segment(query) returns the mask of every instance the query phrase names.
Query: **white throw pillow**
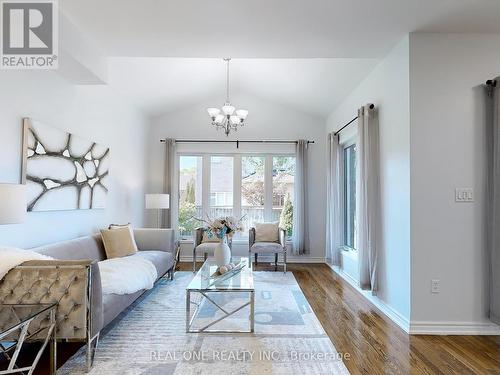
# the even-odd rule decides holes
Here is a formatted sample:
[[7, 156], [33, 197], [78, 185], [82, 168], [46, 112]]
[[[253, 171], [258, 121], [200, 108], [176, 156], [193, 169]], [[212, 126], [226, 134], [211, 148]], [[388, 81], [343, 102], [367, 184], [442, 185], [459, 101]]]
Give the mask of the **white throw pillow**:
[[275, 222], [271, 223], [255, 223], [255, 242], [279, 242], [279, 222]]

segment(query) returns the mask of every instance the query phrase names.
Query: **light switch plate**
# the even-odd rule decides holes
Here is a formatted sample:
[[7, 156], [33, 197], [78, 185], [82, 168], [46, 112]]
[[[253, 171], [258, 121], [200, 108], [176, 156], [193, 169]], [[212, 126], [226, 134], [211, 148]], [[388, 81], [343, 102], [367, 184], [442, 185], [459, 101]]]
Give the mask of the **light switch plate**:
[[456, 188], [455, 191], [455, 201], [458, 202], [474, 202], [474, 197], [473, 188]]
[[434, 279], [432, 280], [431, 281], [431, 293], [436, 294], [440, 293], [440, 280], [438, 279]]

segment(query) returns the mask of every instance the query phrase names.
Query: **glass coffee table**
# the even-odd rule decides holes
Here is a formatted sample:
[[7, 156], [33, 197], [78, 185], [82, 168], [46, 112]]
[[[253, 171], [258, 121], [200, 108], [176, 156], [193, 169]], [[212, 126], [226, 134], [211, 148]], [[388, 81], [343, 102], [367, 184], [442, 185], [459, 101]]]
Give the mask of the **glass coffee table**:
[[[214, 259], [207, 259], [186, 289], [186, 333], [199, 333], [203, 332], [214, 333], [232, 332], [239, 333], [254, 333], [254, 311], [255, 293], [252, 270], [247, 257], [233, 257], [232, 262], [236, 264], [241, 263], [244, 267], [237, 273], [219, 276], [214, 276], [218, 268]], [[221, 322], [227, 322], [241, 311], [238, 324], [229, 321], [229, 327], [216, 329], [216, 325], [221, 327]], [[249, 328], [241, 327], [241, 316], [245, 308], [249, 311], [248, 318], [243, 314], [246, 320], [245, 325]], [[196, 306], [192, 312], [192, 305]]]
[[[23, 373], [32, 374], [35, 369], [44, 350], [50, 341], [50, 374], [56, 374], [56, 310], [57, 304], [0, 304], [0, 353], [8, 360], [8, 366], [6, 370], [0, 371], [0, 374], [12, 374]], [[16, 362], [24, 342], [30, 340], [42, 341], [42, 344], [31, 365], [30, 366], [18, 367]]]

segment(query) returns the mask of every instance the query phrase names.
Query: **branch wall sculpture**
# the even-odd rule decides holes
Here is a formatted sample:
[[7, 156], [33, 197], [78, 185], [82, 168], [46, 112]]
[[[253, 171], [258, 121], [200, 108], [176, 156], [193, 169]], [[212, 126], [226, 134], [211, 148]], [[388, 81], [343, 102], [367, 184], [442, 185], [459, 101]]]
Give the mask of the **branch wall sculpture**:
[[107, 180], [109, 173], [109, 149], [96, 143], [79, 138], [72, 134], [47, 126], [35, 121], [27, 121], [24, 128], [26, 167], [25, 174], [28, 193], [28, 200], [27, 205], [28, 211], [70, 210], [77, 209], [96, 209], [105, 208], [106, 198], [108, 190]]

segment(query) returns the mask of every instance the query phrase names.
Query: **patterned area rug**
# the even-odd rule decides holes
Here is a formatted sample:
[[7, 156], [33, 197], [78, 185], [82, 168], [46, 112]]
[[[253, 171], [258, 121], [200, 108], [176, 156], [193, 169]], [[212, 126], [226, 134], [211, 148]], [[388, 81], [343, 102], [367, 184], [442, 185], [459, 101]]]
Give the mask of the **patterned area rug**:
[[[102, 334], [91, 374], [142, 374], [146, 375], [193, 374], [349, 374], [342, 361], [343, 356], [337, 352], [308, 303], [291, 272], [284, 274], [280, 272], [255, 272], [255, 334], [221, 333], [185, 333], [186, 305], [185, 288], [193, 276], [192, 272], [177, 272], [173, 282], [163, 280], [153, 289], [123, 313], [112, 327]], [[83, 348], [59, 369], [58, 374], [85, 374], [85, 352]], [[248, 311], [246, 307], [228, 320], [224, 320], [210, 328], [224, 329], [248, 328]], [[202, 327], [219, 316], [219, 311], [214, 305], [205, 301], [201, 305], [195, 323]], [[243, 294], [237, 298], [218, 293], [214, 302], [231, 311], [231, 304], [242, 305], [248, 296]]]

